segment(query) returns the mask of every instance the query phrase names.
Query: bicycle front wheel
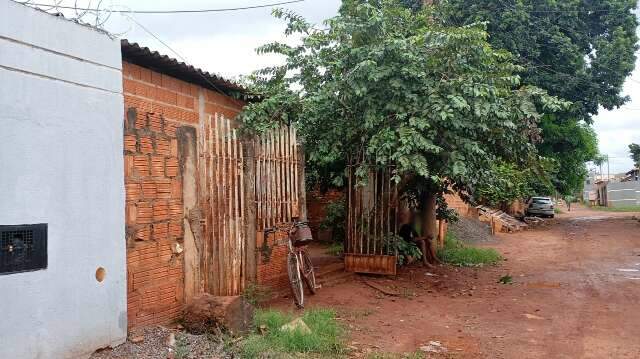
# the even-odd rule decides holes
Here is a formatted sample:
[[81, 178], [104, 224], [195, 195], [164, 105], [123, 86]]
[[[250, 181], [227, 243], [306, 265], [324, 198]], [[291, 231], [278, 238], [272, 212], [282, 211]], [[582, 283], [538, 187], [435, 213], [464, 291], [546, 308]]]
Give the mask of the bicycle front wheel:
[[287, 260], [288, 273], [293, 294], [294, 298], [294, 301], [298, 308], [303, 308], [304, 304], [304, 297], [303, 284], [301, 279], [300, 270], [300, 266], [297, 257], [294, 253], [289, 253]]
[[316, 281], [314, 269], [313, 265], [310, 258], [305, 250], [300, 250], [300, 254], [302, 265], [302, 274], [303, 278], [307, 285], [311, 294], [316, 294]]

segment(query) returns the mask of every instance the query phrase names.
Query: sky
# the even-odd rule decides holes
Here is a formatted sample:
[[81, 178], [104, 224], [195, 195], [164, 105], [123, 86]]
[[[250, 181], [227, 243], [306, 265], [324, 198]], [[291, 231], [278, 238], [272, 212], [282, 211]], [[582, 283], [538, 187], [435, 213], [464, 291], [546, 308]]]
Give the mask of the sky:
[[[133, 15], [135, 22], [123, 15], [113, 14], [104, 25], [106, 30], [173, 57], [181, 57], [189, 63], [208, 71], [232, 78], [248, 74], [252, 71], [277, 62], [278, 58], [256, 55], [255, 48], [267, 42], [286, 40], [283, 35], [284, 25], [281, 21], [272, 17], [270, 8], [196, 14], [179, 14], [161, 15], [139, 14]], [[611, 111], [602, 110], [594, 119], [594, 127], [598, 136], [600, 153], [609, 155], [611, 173], [624, 172], [634, 166], [628, 152], [628, 145], [633, 142], [640, 143], [640, 59], [632, 75], [625, 83], [624, 94], [630, 96], [631, 101], [621, 108]], [[146, 10], [205, 9], [249, 6], [275, 3], [283, 0], [184, 0], [180, 1], [138, 0], [105, 0], [102, 6], [120, 9]], [[302, 2], [280, 6], [294, 11], [313, 23], [319, 24], [325, 19], [336, 15], [341, 0], [306, 0]], [[139, 23], [177, 52], [178, 56], [134, 22]], [[94, 7], [98, 0], [78, 0], [78, 6]], [[31, 0], [35, 3], [51, 4], [55, 0]], [[57, 0], [62, 5], [73, 5], [74, 0]], [[66, 11], [65, 15], [73, 17], [74, 13]]]

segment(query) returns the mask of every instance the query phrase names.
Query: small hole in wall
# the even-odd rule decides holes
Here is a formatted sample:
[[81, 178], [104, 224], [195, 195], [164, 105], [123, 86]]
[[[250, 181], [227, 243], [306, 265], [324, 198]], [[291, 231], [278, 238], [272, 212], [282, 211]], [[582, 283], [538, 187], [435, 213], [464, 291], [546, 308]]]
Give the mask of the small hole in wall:
[[95, 274], [96, 280], [99, 282], [103, 282], [103, 281], [105, 278], [106, 274], [106, 270], [102, 267], [98, 267]]

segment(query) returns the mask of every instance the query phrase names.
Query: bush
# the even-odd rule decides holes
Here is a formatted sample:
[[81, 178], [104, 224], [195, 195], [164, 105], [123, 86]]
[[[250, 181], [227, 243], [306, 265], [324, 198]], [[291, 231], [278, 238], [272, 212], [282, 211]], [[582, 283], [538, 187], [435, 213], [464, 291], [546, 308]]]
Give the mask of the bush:
[[342, 199], [329, 203], [326, 208], [326, 216], [320, 225], [320, 229], [325, 230], [330, 230], [331, 232], [332, 240], [336, 242], [343, 242], [346, 236], [345, 232], [346, 224], [346, 204], [343, 198]]
[[305, 311], [302, 317], [303, 320], [311, 330], [311, 334], [305, 334], [299, 331], [283, 331], [279, 328], [293, 320], [293, 315], [274, 310], [257, 310], [255, 315], [256, 331], [248, 337], [241, 345], [241, 358], [255, 358], [270, 357], [277, 358], [286, 357], [287, 354], [304, 353], [322, 354], [322, 357], [337, 355], [344, 353], [344, 344], [342, 340], [343, 330], [337, 322], [335, 311], [328, 309], [313, 309]]
[[438, 257], [443, 262], [458, 266], [472, 266], [495, 265], [502, 259], [501, 255], [495, 250], [490, 248], [487, 249], [468, 246], [457, 240], [453, 233], [449, 232], [446, 237], [444, 247], [438, 250]]
[[407, 263], [410, 257], [416, 260], [422, 258], [422, 252], [415, 243], [406, 241], [398, 235], [390, 233], [383, 238], [384, 246], [384, 253], [397, 253], [397, 265], [403, 265]]

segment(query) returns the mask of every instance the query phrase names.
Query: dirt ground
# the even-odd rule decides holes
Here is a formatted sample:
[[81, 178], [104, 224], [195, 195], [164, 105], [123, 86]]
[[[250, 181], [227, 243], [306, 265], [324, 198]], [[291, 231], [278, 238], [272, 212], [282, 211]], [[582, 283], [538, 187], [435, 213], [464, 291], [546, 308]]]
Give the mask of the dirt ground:
[[[499, 266], [479, 268], [456, 268], [443, 265], [431, 271], [421, 267], [404, 268], [396, 278], [368, 278], [396, 290], [400, 296], [388, 296], [365, 284], [361, 276], [344, 283], [320, 289], [316, 296], [307, 297], [307, 307], [335, 307], [349, 332], [349, 345], [363, 357], [372, 352], [389, 353], [411, 353], [435, 340], [447, 349], [445, 354], [428, 353], [426, 357], [476, 358], [640, 358], [640, 222], [631, 218], [632, 213], [597, 212], [575, 205], [571, 212], [558, 215], [555, 224], [514, 234], [499, 234], [496, 241], [479, 245], [496, 248], [506, 258]], [[292, 311], [290, 299], [279, 299], [271, 305]], [[499, 284], [498, 279], [508, 274], [514, 279], [512, 284]]]

